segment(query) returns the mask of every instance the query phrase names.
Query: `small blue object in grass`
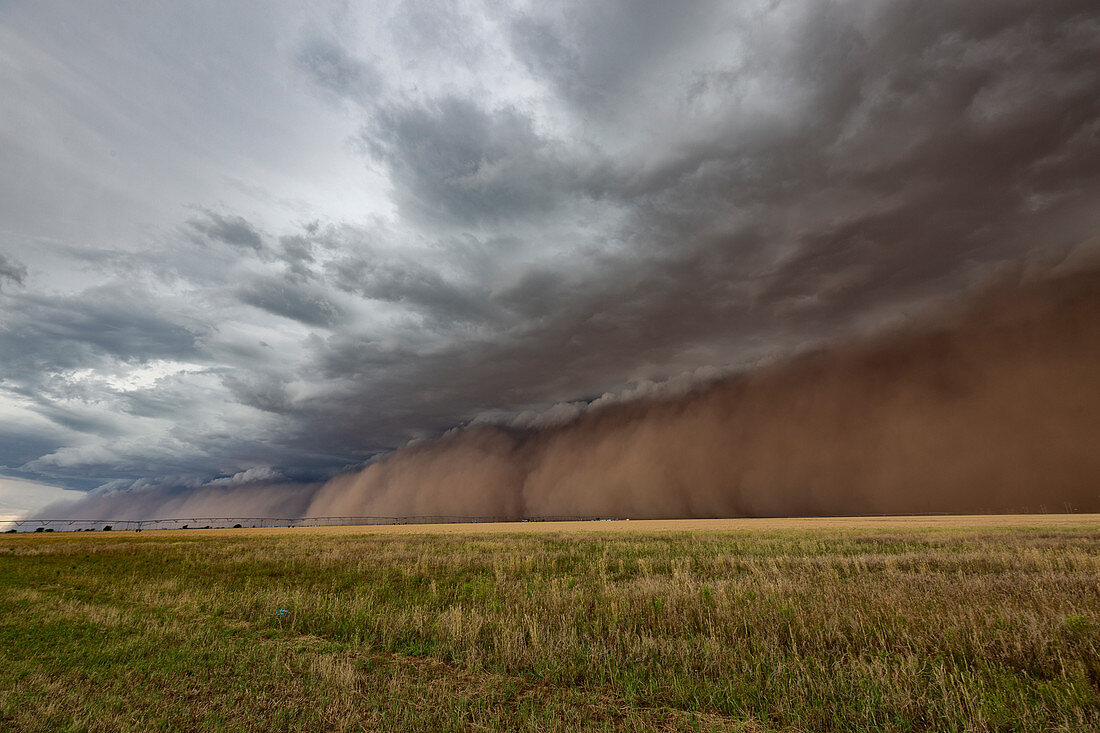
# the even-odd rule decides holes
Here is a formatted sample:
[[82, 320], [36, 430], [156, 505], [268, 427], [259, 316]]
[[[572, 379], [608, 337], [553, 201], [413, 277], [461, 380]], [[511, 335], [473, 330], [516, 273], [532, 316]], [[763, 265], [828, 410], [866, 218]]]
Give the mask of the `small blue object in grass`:
[[289, 611], [285, 609], [278, 609], [275, 613], [279, 616], [283, 616], [288, 615]]

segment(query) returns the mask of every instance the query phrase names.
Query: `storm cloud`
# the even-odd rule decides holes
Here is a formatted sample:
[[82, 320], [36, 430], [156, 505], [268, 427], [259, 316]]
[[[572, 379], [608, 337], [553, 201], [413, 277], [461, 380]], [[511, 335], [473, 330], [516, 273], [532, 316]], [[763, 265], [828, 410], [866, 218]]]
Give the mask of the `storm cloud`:
[[714, 381], [683, 395], [667, 394], [615, 404], [590, 404], [558, 426], [527, 428], [476, 426], [395, 453], [357, 473], [332, 480], [317, 493], [308, 512], [317, 516], [625, 517], [630, 518], [764, 516], [937, 512], [1100, 511], [1100, 460], [1093, 446], [1100, 429], [1100, 390], [1093, 370], [1100, 357], [1100, 274], [1093, 272], [1043, 284], [999, 289], [961, 311], [941, 312], [936, 323], [823, 349]]
[[[378, 459], [394, 449], [476, 423], [486, 468], [515, 479], [514, 430], [559, 429], [601, 394], [644, 398], [640, 385], [676, 380], [692, 388], [811, 350], [897, 329], [1014, 276], [1031, 285], [1091, 268], [1100, 243], [1100, 12], [1091, 1], [1044, 3], [699, 3], [686, 10], [664, 3], [468, 4], [385, 3], [366, 9], [247, 4], [226, 8], [147, 7], [126, 16], [44, 3], [0, 10], [0, 54], [19, 54], [20, 64], [0, 64], [0, 92], [16, 103], [0, 122], [0, 320], [0, 418], [23, 427], [0, 445], [0, 473], [76, 488], [169, 485], [196, 488], [260, 467], [305, 487], [354, 468], [396, 475], [406, 458]], [[403, 480], [385, 480], [387, 512], [414, 514], [425, 500]], [[757, 481], [784, 484], [781, 464], [759, 463]], [[606, 497], [625, 497], [648, 480], [629, 474]], [[493, 506], [527, 510], [539, 500], [510, 493]], [[772, 511], [747, 502], [705, 504], [707, 511]], [[471, 470], [451, 456], [430, 469], [452, 475]], [[797, 506], [828, 513], [828, 491]], [[699, 506], [672, 502], [666, 511], [699, 514]], [[759, 392], [783, 404], [778, 387]], [[966, 343], [943, 358], [964, 359]]]
[[918, 324], [822, 348], [734, 374], [640, 386], [632, 395], [560, 404], [536, 414], [521, 414], [504, 423], [482, 422], [398, 450], [353, 473], [291, 491], [269, 470], [256, 469], [195, 487], [101, 489], [75, 505], [55, 509], [66, 517], [101, 519], [216, 517], [507, 518], [593, 517], [642, 518], [961, 512], [1100, 511], [1100, 459], [1094, 447], [1100, 428], [1100, 389], [1093, 369], [1100, 358], [1100, 269], [1037, 283], [1002, 282], [975, 300], [945, 308]]

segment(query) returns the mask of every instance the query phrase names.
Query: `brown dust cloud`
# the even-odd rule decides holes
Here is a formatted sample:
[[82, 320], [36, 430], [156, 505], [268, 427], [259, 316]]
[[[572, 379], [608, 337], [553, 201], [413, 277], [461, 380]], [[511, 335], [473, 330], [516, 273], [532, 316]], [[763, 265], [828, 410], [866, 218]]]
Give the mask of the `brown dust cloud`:
[[315, 516], [589, 516], [647, 518], [950, 512], [1100, 511], [1100, 270], [1014, 286], [1000, 286], [953, 310], [943, 310], [901, 330], [827, 347], [712, 383], [679, 397], [622, 403], [586, 412], [568, 424], [532, 431], [480, 425], [400, 450], [354, 474], [337, 477], [318, 489], [306, 511]]

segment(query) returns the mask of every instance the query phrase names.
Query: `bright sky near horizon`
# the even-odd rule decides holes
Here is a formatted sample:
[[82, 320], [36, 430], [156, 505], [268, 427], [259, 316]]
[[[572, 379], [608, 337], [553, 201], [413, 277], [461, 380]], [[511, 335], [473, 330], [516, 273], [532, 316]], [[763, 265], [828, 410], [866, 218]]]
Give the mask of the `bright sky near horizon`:
[[0, 476], [0, 530], [4, 527], [5, 522], [26, 517], [55, 502], [71, 501], [84, 495], [83, 492], [64, 489], [39, 482], [30, 481]]

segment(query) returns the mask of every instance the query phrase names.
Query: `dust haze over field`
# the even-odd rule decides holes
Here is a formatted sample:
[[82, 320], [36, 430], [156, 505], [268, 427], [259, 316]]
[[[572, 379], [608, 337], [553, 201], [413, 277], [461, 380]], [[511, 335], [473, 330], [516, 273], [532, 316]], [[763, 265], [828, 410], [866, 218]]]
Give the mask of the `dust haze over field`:
[[515, 432], [489, 427], [470, 429], [428, 444], [405, 449], [355, 475], [331, 480], [315, 497], [308, 512], [318, 515], [438, 515], [682, 517], [1039, 510], [1060, 511], [1067, 505], [1092, 511], [1100, 508], [1100, 377], [1100, 274], [1091, 273], [1026, 288], [1004, 290], [936, 330], [883, 335], [871, 341], [822, 351], [720, 381], [686, 396], [605, 407], [561, 427]]
[[49, 1], [3, 5], [0, 22], [0, 74], [0, 222], [0, 515], [39, 511], [47, 501], [15, 503], [14, 483], [88, 492], [81, 504], [48, 510], [93, 518], [242, 515], [682, 516], [1095, 508], [1097, 421], [1097, 258], [1100, 248], [1100, 8], [1094, 0], [934, 2], [696, 2], [686, 9], [661, 0], [543, 3], [509, 0], [292, 3], [285, 0], [153, 4], [113, 9]]

